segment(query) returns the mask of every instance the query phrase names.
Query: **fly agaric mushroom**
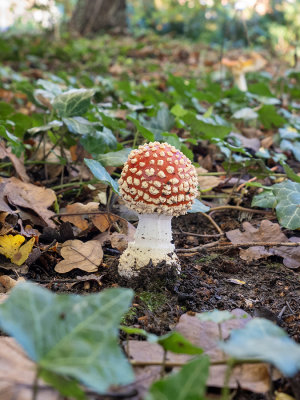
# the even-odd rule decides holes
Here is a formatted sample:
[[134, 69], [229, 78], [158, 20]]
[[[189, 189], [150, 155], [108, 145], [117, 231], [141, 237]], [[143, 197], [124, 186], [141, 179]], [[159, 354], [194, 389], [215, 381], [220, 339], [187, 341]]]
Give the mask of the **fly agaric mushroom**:
[[175, 247], [172, 242], [171, 217], [186, 214], [191, 207], [196, 196], [198, 183], [196, 171], [190, 160], [181, 152], [174, 147], [167, 143], [152, 142], [141, 146], [131, 152], [123, 168], [119, 182], [121, 196], [128, 207], [136, 211], [139, 215], [139, 223], [135, 235], [135, 240], [129, 243], [127, 248], [120, 258], [118, 270], [120, 275], [128, 278], [138, 275], [139, 269], [148, 264], [151, 260], [154, 266], [163, 261], [168, 265], [174, 264], [180, 272], [178, 259], [174, 251]]
[[236, 58], [222, 58], [222, 64], [226, 66], [232, 72], [236, 86], [242, 91], [247, 91], [247, 83], [245, 73], [249, 72], [253, 72], [257, 71], [262, 68], [266, 65], [266, 61], [259, 53], [253, 52], [247, 56], [240, 56]]

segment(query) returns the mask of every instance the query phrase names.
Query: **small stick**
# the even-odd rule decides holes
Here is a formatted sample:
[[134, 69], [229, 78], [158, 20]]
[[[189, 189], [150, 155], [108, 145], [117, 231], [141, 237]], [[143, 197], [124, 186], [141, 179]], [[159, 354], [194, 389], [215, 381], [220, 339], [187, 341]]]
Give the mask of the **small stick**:
[[239, 206], [223, 205], [224, 206], [219, 206], [211, 208], [210, 210], [210, 214], [218, 211], [222, 211], [228, 209], [236, 210], [241, 211], [252, 213], [265, 214], [270, 214], [273, 212], [269, 211], [247, 208]]
[[300, 246], [300, 242], [281, 242], [283, 243], [275, 242], [260, 242], [238, 243], [220, 243], [220, 241], [216, 241], [208, 244], [195, 247], [187, 249], [177, 249], [176, 251], [181, 253], [182, 252], [186, 252], [186, 253], [198, 251], [201, 251], [202, 249], [213, 248], [213, 250], [218, 250], [235, 248], [244, 247], [263, 246], [272, 247], [283, 246], [292, 247], [296, 247]]
[[220, 233], [216, 234], [200, 234], [189, 232], [182, 231], [180, 228], [180, 233], [174, 233], [176, 232], [172, 233], [175, 234], [179, 235], [181, 234], [197, 237], [205, 237], [203, 238], [216, 237], [223, 236], [224, 234], [225, 233], [221, 234]]
[[219, 233], [220, 235], [224, 235], [224, 232], [222, 230], [209, 214], [204, 213], [200, 213], [207, 218]]

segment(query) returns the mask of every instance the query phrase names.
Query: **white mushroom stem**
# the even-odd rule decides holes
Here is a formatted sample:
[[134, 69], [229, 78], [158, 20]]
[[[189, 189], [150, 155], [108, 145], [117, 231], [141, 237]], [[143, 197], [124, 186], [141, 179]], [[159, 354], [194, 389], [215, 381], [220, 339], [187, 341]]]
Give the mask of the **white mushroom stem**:
[[236, 86], [242, 91], [245, 92], [248, 90], [247, 85], [247, 83], [245, 73], [241, 72], [234, 74], [234, 78]]
[[135, 235], [135, 240], [129, 243], [127, 248], [120, 258], [118, 270], [120, 275], [128, 278], [138, 275], [138, 270], [148, 264], [151, 260], [154, 266], [165, 260], [168, 265], [175, 264], [179, 271], [178, 259], [174, 251], [175, 247], [173, 243], [171, 243], [172, 239], [171, 221], [172, 216], [154, 213], [156, 214], [139, 214], [139, 223]]

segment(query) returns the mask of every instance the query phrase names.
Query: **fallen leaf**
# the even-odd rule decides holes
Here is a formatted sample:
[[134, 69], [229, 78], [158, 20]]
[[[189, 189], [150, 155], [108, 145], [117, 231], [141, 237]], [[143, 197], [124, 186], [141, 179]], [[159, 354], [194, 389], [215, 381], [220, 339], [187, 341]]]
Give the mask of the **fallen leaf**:
[[[5, 186], [3, 191], [2, 196], [6, 197], [8, 201], [11, 205], [22, 207], [32, 210], [39, 216], [44, 224], [52, 227], [56, 226], [52, 220], [50, 219], [55, 213], [47, 209], [56, 201], [56, 196], [54, 191], [50, 189], [44, 187], [40, 187], [32, 184], [23, 182], [16, 178], [13, 177], [5, 181]], [[1, 211], [7, 211], [6, 209]]]
[[[185, 314], [180, 317], [180, 319], [175, 329], [194, 345], [200, 347], [204, 350], [204, 354], [208, 354], [212, 361], [224, 360], [224, 353], [216, 346], [219, 339], [219, 331], [218, 324], [210, 321], [201, 321], [196, 317]], [[270, 380], [269, 369], [266, 364], [243, 364], [243, 365], [235, 367], [230, 379], [229, 384], [229, 388], [236, 388], [240, 387], [244, 389], [259, 393], [264, 393], [268, 391], [270, 386]], [[128, 341], [129, 355], [133, 361], [140, 362], [160, 362], [163, 358], [163, 349], [158, 344], [135, 340]], [[224, 339], [229, 337], [231, 330], [244, 327], [251, 318], [247, 313], [239, 309], [231, 311], [237, 318], [225, 321], [222, 325], [222, 333]], [[157, 379], [160, 370], [160, 366], [146, 367], [135, 367], [136, 379], [146, 377], [146, 382], [142, 386], [138, 385], [137, 390], [145, 391], [152, 382]], [[210, 387], [217, 387], [222, 388], [224, 384], [224, 378], [226, 371], [226, 365], [219, 365], [215, 366], [211, 366], [207, 385]], [[172, 363], [185, 363], [192, 357], [184, 354], [175, 354], [168, 351], [166, 361]], [[248, 318], [243, 318], [245, 314]]]
[[[33, 386], [36, 374], [36, 369], [35, 365], [25, 354], [20, 346], [19, 346], [14, 339], [7, 337], [0, 337], [0, 400], [31, 400], [33, 397]], [[59, 400], [60, 396], [57, 392], [48, 386], [46, 386], [41, 380], [38, 383], [40, 389], [37, 394], [36, 400]]]
[[99, 232], [104, 232], [108, 229], [109, 229], [111, 225], [115, 222], [119, 220], [119, 217], [113, 214], [109, 213], [105, 213], [97, 215], [96, 215], [92, 217], [92, 221], [95, 226], [101, 231]]
[[35, 240], [36, 239], [32, 238], [22, 246], [20, 245], [25, 241], [25, 237], [20, 235], [4, 235], [0, 237], [0, 253], [11, 260], [11, 262], [19, 266], [23, 264], [27, 259], [30, 253], [34, 244]]
[[121, 252], [123, 252], [128, 247], [128, 243], [133, 241], [134, 239], [136, 229], [133, 225], [128, 222], [126, 231], [124, 233], [120, 233], [116, 232], [112, 233], [110, 237], [111, 245], [112, 247], [117, 249]]
[[[274, 242], [278, 243], [291, 242], [299, 242], [300, 240], [298, 237], [287, 238], [282, 232], [279, 224], [267, 220], [263, 220], [259, 228], [258, 229], [252, 226], [249, 222], [245, 222], [242, 224], [244, 231], [243, 233], [238, 229], [233, 230], [226, 233], [227, 238], [234, 244], [236, 243], [263, 242]], [[286, 246], [274, 247], [267, 249], [263, 246], [253, 246], [246, 249], [240, 249], [240, 258], [247, 261], [259, 260], [259, 259], [273, 255], [283, 257], [283, 264], [289, 268], [296, 269], [300, 267], [300, 247], [290, 247]]]
[[14, 155], [8, 147], [7, 149], [2, 141], [0, 144], [0, 159], [7, 157], [10, 159], [19, 177], [23, 182], [27, 182], [27, 184], [30, 180], [26, 172], [24, 164], [22, 161], [22, 157], [18, 158], [15, 154]]
[[61, 254], [65, 260], [59, 262], [55, 267], [55, 271], [61, 273], [65, 273], [70, 271], [76, 268], [83, 270], [87, 272], [94, 272], [98, 270], [98, 266], [101, 264], [103, 257], [103, 252], [101, 244], [97, 240], [92, 240], [85, 243], [79, 240], [67, 240], [62, 246], [61, 250]]
[[[81, 214], [86, 213], [95, 212], [99, 211], [99, 203], [95, 202], [91, 202], [87, 204], [77, 203], [76, 203], [68, 205], [67, 206], [63, 211], [62, 209], [62, 213], [71, 214]], [[89, 218], [90, 217], [86, 214], [87, 215], [72, 215], [61, 217], [62, 221], [71, 223], [77, 227], [81, 230], [85, 230], [88, 229], [89, 225], [87, 218]]]
[[[218, 186], [222, 180], [220, 177], [212, 176], [198, 176], [198, 182], [200, 189], [201, 192], [206, 191], [212, 190], [213, 188]], [[199, 166], [196, 170], [197, 174], [202, 173], [200, 174], [208, 172], [208, 170], [204, 168], [200, 167]]]
[[[3, 275], [1, 276], [0, 277], [0, 286], [1, 284], [4, 289], [4, 292], [6, 292], [8, 291], [17, 285], [18, 283], [26, 281], [25, 280], [25, 279], [21, 277], [16, 280], [11, 278], [11, 277], [7, 275]], [[1, 290], [1, 286], [0, 288]]]

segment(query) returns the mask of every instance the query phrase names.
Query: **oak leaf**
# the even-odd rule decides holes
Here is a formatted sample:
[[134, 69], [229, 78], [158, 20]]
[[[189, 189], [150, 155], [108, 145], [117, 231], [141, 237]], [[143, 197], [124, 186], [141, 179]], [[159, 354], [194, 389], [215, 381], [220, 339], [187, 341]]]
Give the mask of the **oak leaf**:
[[54, 271], [61, 273], [66, 273], [76, 268], [88, 272], [94, 272], [98, 270], [98, 266], [101, 264], [103, 257], [103, 252], [101, 244], [97, 240], [92, 240], [85, 243], [79, 240], [67, 240], [62, 246], [61, 250], [61, 254], [64, 259], [57, 264]]

